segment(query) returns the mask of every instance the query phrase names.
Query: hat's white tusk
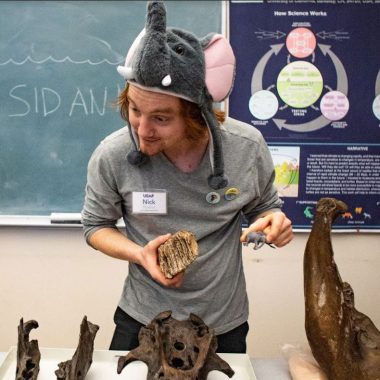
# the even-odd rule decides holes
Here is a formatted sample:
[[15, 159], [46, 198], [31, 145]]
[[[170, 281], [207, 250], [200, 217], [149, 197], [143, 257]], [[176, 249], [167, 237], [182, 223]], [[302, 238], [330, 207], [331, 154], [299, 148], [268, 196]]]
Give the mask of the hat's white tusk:
[[118, 73], [127, 80], [130, 79], [132, 79], [133, 75], [133, 69], [131, 67], [119, 66], [117, 68]]
[[171, 83], [171, 77], [172, 76], [168, 75], [164, 77], [161, 83], [162, 85], [166, 87], [170, 85]]

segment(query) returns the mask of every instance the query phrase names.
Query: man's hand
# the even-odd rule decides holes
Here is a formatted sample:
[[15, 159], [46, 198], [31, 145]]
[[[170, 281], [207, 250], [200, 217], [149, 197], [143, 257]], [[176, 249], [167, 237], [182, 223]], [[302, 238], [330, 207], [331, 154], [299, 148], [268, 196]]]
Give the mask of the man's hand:
[[246, 242], [248, 233], [253, 232], [263, 232], [266, 236], [266, 242], [274, 245], [278, 247], [282, 247], [289, 243], [293, 238], [293, 234], [291, 222], [286, 216], [283, 212], [273, 212], [263, 216], [259, 218], [254, 222], [247, 228], [243, 232], [240, 239], [241, 242]]
[[123, 260], [126, 260], [132, 263], [138, 264], [145, 268], [154, 280], [167, 287], [177, 288], [182, 285], [184, 277], [184, 273], [179, 273], [171, 279], [166, 279], [159, 266], [158, 259], [158, 247], [166, 241], [171, 235], [169, 234], [159, 236], [151, 241], [143, 247], [133, 242], [116, 228], [103, 228], [96, 231], [90, 238], [90, 243], [92, 247], [106, 254], [111, 257]]

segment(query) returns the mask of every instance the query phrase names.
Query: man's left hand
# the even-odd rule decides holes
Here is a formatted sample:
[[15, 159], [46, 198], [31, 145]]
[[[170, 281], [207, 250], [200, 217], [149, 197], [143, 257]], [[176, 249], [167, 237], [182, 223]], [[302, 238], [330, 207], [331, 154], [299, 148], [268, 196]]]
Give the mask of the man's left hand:
[[260, 217], [247, 228], [243, 232], [240, 239], [241, 243], [246, 242], [247, 236], [250, 232], [263, 232], [266, 236], [266, 242], [274, 245], [278, 247], [282, 247], [289, 243], [294, 237], [292, 227], [291, 221], [286, 216], [283, 212], [277, 211], [279, 212], [273, 212]]

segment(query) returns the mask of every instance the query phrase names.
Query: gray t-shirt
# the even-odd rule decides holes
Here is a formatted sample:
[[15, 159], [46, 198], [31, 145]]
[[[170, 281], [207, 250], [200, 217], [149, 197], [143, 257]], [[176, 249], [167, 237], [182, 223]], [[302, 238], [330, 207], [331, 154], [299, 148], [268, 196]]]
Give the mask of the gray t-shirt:
[[[208, 186], [207, 179], [212, 171], [208, 151], [204, 156], [200, 166], [192, 173], [185, 173], [176, 168], [162, 153], [152, 157], [142, 166], [138, 167], [128, 164], [127, 155], [132, 148], [129, 132], [126, 127], [108, 136], [96, 149], [89, 162], [85, 204], [82, 213], [82, 220], [87, 241], [93, 232], [104, 227], [114, 227], [119, 218], [124, 217], [127, 237], [142, 246], [158, 236], [180, 230], [187, 230], [195, 234], [199, 245], [199, 257], [187, 268], [183, 285], [178, 289], [167, 288], [154, 281], [143, 267], [131, 263], [119, 304], [124, 311], [143, 324], [148, 324], [159, 312], [172, 309], [174, 319], [187, 319], [190, 313], [198, 315], [218, 334], [227, 332], [248, 320], [248, 302], [242, 262], [242, 250], [240, 240], [243, 213], [250, 222], [261, 213], [270, 210], [277, 210], [283, 205], [273, 185], [274, 171], [270, 153], [260, 132], [250, 125], [228, 118], [221, 129], [225, 174], [229, 181], [226, 189], [214, 190]], [[167, 215], [132, 213], [132, 195], [139, 192], [154, 192], [159, 190], [165, 192], [167, 200]], [[212, 191], [221, 197], [218, 203], [209, 203]], [[225, 193], [237, 193], [236, 197], [227, 197]]]

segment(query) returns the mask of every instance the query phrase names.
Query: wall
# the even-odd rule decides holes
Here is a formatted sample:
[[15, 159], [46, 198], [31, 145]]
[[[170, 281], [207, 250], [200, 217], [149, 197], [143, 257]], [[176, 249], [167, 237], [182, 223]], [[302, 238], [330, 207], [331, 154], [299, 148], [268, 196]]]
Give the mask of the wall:
[[[25, 320], [36, 319], [41, 327], [31, 333], [31, 339], [38, 339], [40, 347], [76, 347], [79, 336], [79, 325], [84, 315], [100, 326], [95, 342], [95, 349], [107, 349], [113, 330], [113, 315], [128, 268], [128, 263], [112, 259], [89, 248], [83, 240], [81, 228], [50, 228], [0, 227], [0, 351], [6, 351], [12, 346], [17, 344], [17, 326], [22, 316]], [[257, 357], [275, 357], [281, 355], [281, 347], [284, 343], [297, 344], [305, 343], [303, 293], [303, 252], [308, 235], [300, 232], [290, 245], [281, 249], [262, 248], [259, 252], [244, 248], [244, 259], [251, 310], [248, 345], [249, 355]], [[371, 318], [376, 325], [380, 328], [380, 275], [380, 247], [378, 234], [333, 234], [333, 243], [336, 259], [342, 278], [351, 284], [355, 292], [357, 308]]]

